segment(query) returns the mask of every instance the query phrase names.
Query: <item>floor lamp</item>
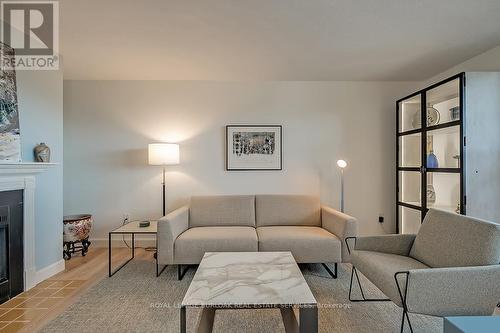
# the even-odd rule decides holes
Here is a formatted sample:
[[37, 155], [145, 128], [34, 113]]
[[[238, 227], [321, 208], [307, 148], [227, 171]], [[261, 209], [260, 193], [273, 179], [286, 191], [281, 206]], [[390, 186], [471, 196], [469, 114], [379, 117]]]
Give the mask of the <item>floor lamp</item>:
[[162, 216], [166, 216], [166, 191], [165, 174], [165, 170], [166, 166], [171, 165], [175, 165], [179, 164], [180, 157], [179, 156], [179, 145], [170, 143], [154, 143], [148, 145], [148, 159], [149, 165], [157, 165], [163, 167], [162, 190]]
[[347, 162], [344, 160], [339, 160], [337, 161], [337, 165], [340, 169], [341, 175], [341, 189], [340, 204], [340, 208], [341, 212], [344, 212], [344, 169], [347, 165]]

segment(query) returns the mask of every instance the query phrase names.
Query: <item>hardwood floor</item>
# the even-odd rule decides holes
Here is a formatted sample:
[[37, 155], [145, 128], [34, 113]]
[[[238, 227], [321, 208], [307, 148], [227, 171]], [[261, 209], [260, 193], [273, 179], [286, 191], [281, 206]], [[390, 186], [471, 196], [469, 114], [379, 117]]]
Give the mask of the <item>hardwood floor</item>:
[[[36, 332], [76, 301], [78, 297], [103, 278], [107, 278], [108, 270], [108, 248], [91, 247], [85, 257], [77, 255], [70, 260], [66, 261], [66, 267], [64, 271], [40, 283], [33, 288], [0, 305], [0, 333], [25, 332]], [[130, 250], [126, 248], [113, 248], [113, 266], [116, 267], [130, 256]], [[135, 260], [147, 260], [154, 261], [152, 252], [146, 251], [142, 248], [136, 248]]]

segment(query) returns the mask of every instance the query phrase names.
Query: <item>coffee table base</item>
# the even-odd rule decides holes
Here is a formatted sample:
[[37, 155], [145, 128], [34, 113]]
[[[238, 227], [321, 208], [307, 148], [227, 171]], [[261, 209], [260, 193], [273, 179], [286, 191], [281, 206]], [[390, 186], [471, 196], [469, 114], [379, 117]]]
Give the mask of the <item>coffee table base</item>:
[[[318, 333], [318, 310], [316, 306], [299, 307], [299, 321], [298, 323], [292, 307], [281, 307], [277, 306], [281, 312], [282, 318], [286, 333]], [[203, 308], [200, 320], [196, 332], [199, 333], [212, 333], [215, 313], [216, 308]], [[186, 333], [186, 307], [182, 306], [180, 310], [180, 333]], [[237, 307], [233, 308], [230, 307], [226, 308], [219, 308], [216, 310], [233, 309], [244, 309], [241, 307]], [[247, 309], [260, 309], [255, 307], [244, 308]]]

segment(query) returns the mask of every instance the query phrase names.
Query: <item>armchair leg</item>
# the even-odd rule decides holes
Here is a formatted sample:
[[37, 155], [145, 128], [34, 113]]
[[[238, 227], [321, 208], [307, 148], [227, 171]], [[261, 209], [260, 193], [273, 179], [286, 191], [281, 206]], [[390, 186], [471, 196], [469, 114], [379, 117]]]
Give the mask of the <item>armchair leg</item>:
[[156, 262], [156, 277], [159, 277], [164, 270], [165, 270], [168, 265], [164, 265], [164, 266], [160, 271], [160, 265], [158, 259], [158, 252], [155, 252], [153, 255], [154, 258]]
[[189, 269], [189, 265], [186, 265], [185, 269], [183, 271], [182, 269], [182, 265], [178, 264], [180, 265], [177, 265], [178, 269], [178, 279], [179, 281], [183, 279], [184, 276]]
[[[386, 298], [387, 299], [373, 298], [367, 299], [364, 294], [358, 274], [356, 269], [353, 265], [352, 269], [350, 281], [349, 292], [349, 300], [352, 302], [374, 302], [387, 301], [391, 301], [390, 299]], [[353, 299], [351, 295], [352, 291], [353, 281], [354, 275], [356, 278], [356, 280], [360, 290], [362, 298], [360, 299]]]
[[400, 327], [400, 333], [403, 333], [404, 329], [405, 319], [405, 312], [403, 309], [402, 317], [402, 321]]
[[[408, 323], [409, 329], [410, 327], [410, 332], [413, 333], [413, 329], [411, 323], [408, 313], [407, 303], [406, 302], [408, 286], [408, 282], [409, 272], [405, 271], [406, 272], [398, 272], [394, 274], [394, 276], [400, 297], [402, 302], [403, 310], [402, 321], [401, 325], [400, 332], [403, 333], [404, 329], [405, 321], [405, 316]], [[398, 278], [399, 275], [405, 275], [405, 283], [404, 294], [400, 284]]]
[[411, 333], [413, 333], [412, 325], [411, 324], [407, 310], [403, 309], [402, 320], [400, 329], [400, 333], [404, 333], [405, 319], [406, 318]]
[[164, 265], [164, 267], [160, 270], [159, 266], [160, 268], [160, 266], [157, 261], [156, 268], [156, 277], [159, 277], [167, 267], [169, 265]]
[[334, 272], [332, 272], [328, 266], [324, 263], [322, 263], [322, 265], [328, 273], [333, 279], [337, 279], [338, 275], [338, 264], [336, 263], [334, 263]]

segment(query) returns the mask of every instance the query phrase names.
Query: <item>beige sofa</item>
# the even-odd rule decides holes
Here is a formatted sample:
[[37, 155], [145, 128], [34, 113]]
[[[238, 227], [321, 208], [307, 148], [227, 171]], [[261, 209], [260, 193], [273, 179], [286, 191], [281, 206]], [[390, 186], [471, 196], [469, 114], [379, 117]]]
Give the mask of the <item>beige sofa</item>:
[[158, 246], [157, 259], [159, 265], [178, 265], [179, 280], [184, 274], [180, 266], [199, 264], [205, 252], [290, 251], [298, 263], [334, 263], [335, 274], [325, 264], [324, 266], [330, 275], [336, 279], [337, 263], [347, 261], [348, 253], [345, 243], [340, 240], [357, 235], [357, 222], [354, 218], [328, 207], [322, 207], [318, 197], [298, 195], [240, 195], [236, 196], [202, 196], [192, 197], [189, 206], [182, 207], [161, 218], [158, 223]]

